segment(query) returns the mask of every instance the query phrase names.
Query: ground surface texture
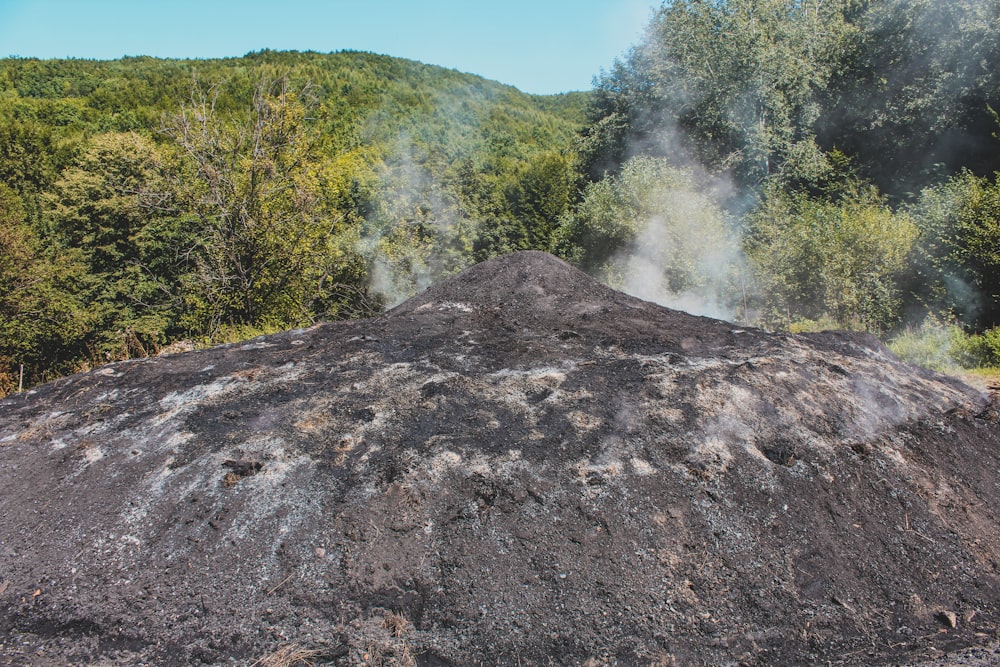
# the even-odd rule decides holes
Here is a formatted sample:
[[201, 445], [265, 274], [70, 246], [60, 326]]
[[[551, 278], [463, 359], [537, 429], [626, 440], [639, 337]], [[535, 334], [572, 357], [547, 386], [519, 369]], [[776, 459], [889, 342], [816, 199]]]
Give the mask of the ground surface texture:
[[609, 290], [549, 254], [524, 252], [480, 264], [373, 320], [323, 325], [214, 349], [110, 365], [0, 401], [0, 665], [202, 664], [635, 665], [996, 665], [1000, 604], [1000, 427], [991, 397], [958, 382], [902, 364], [874, 339], [860, 334], [777, 335], [669, 310]]

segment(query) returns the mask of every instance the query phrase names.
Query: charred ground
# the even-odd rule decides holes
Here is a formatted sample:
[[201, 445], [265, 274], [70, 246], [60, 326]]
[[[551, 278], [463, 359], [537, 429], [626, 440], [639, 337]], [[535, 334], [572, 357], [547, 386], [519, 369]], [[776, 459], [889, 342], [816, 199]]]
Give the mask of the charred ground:
[[902, 364], [873, 339], [859, 334], [776, 335], [665, 309], [605, 288], [554, 257], [528, 251], [478, 265], [374, 320], [324, 325], [210, 350], [112, 365], [0, 401], [0, 664], [175, 664], [248, 662], [298, 649], [315, 662], [405, 664], [661, 664], [666, 665], [909, 664], [970, 646], [969, 663], [994, 659], [1000, 619], [1000, 429], [991, 399], [955, 381]]

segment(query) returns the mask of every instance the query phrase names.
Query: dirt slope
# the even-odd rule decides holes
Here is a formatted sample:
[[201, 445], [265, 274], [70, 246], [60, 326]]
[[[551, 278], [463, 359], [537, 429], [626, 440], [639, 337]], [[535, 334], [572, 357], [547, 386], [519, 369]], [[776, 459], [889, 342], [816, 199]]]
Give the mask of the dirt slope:
[[0, 664], [245, 664], [298, 651], [314, 663], [683, 665], [912, 664], [965, 648], [964, 664], [990, 664], [1000, 625], [1000, 435], [995, 404], [967, 385], [899, 363], [873, 338], [856, 334], [776, 335], [671, 311], [607, 289], [550, 255], [528, 251], [480, 264], [374, 320], [326, 325], [199, 352], [112, 365], [0, 401]]

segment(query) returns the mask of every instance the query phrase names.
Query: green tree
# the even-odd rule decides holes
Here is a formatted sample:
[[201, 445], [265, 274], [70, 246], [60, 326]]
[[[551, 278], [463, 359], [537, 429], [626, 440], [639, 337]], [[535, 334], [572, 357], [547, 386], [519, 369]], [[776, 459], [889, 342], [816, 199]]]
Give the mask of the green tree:
[[293, 88], [286, 77], [258, 85], [251, 106], [242, 114], [222, 112], [216, 109], [217, 90], [194, 89], [191, 101], [168, 119], [166, 130], [182, 152], [185, 167], [174, 184], [178, 206], [197, 215], [199, 239], [195, 254], [196, 271], [190, 275], [185, 289], [193, 317], [191, 327], [214, 335], [223, 327], [281, 327], [313, 322], [319, 317], [336, 315], [341, 280], [356, 280], [357, 262], [337, 240], [343, 232], [344, 217], [330, 218], [324, 203], [321, 140], [310, 115], [316, 101], [310, 88]]
[[477, 223], [463, 208], [457, 191], [434, 177], [428, 169], [404, 152], [385, 164], [381, 175], [376, 205], [362, 227], [360, 247], [370, 266], [370, 281], [375, 292], [381, 295], [387, 305], [393, 306], [436, 281], [455, 273], [472, 263], [477, 234]]
[[740, 182], [756, 186], [775, 174], [794, 179], [811, 179], [827, 170], [824, 157], [816, 142], [814, 125], [821, 112], [820, 96], [838, 65], [839, 48], [852, 29], [843, 18], [844, 1], [796, 0], [680, 0], [664, 4], [648, 27], [644, 41], [598, 79], [592, 123], [581, 144], [592, 177], [614, 169], [632, 154], [691, 156], [712, 170], [731, 170]]
[[525, 224], [526, 232], [525, 247], [532, 249], [549, 249], [553, 234], [560, 217], [569, 209], [575, 194], [576, 179], [574, 161], [564, 152], [549, 152], [539, 154], [528, 161], [527, 165], [520, 175], [514, 197], [514, 215]]
[[178, 284], [189, 263], [186, 258], [193, 242], [183, 220], [175, 212], [164, 181], [165, 159], [150, 140], [134, 132], [101, 134], [93, 138], [72, 165], [64, 171], [46, 198], [52, 238], [60, 247], [77, 249], [89, 270], [77, 289], [89, 299], [95, 316], [101, 319], [100, 332], [92, 342], [94, 351], [111, 360], [145, 354], [164, 344], [175, 333], [179, 306]]
[[56, 170], [52, 163], [52, 156], [55, 151], [54, 141], [51, 132], [40, 123], [17, 121], [8, 114], [0, 114], [0, 180], [19, 191], [39, 191], [47, 187], [56, 178]]
[[528, 249], [549, 250], [553, 241], [553, 235], [561, 217], [568, 211], [576, 195], [578, 177], [574, 157], [562, 151], [541, 152], [507, 166], [506, 170], [499, 173], [474, 173], [467, 171], [462, 190], [465, 202], [474, 202], [469, 208], [469, 215], [476, 217], [480, 223], [475, 243], [475, 259], [482, 260], [509, 252]]
[[833, 198], [811, 196], [805, 192], [788, 193], [777, 187], [768, 188], [762, 204], [749, 216], [749, 229], [745, 244], [758, 280], [759, 293], [763, 295], [766, 321], [772, 325], [788, 324], [797, 319], [821, 320], [830, 317], [839, 325], [882, 333], [897, 323], [900, 315], [901, 297], [899, 282], [917, 237], [917, 227], [906, 213], [894, 213], [873, 187], [854, 182], [846, 184]]
[[920, 229], [920, 262], [916, 267], [912, 288], [916, 297], [931, 310], [944, 316], [956, 316], [974, 328], [985, 329], [1000, 324], [1000, 185], [996, 176], [992, 179], [978, 176], [965, 171], [938, 185], [926, 189], [908, 210]]
[[17, 388], [22, 364], [25, 369], [25, 379], [28, 386], [72, 369], [83, 352], [83, 342], [93, 326], [92, 316], [75, 289], [85, 270], [82, 263], [75, 261], [72, 254], [44, 248], [24, 218], [24, 211], [18, 196], [7, 186], [0, 184], [0, 396]]
[[40, 216], [39, 196], [48, 190], [58, 177], [59, 170], [72, 156], [72, 148], [68, 142], [59, 139], [56, 130], [52, 125], [29, 118], [23, 118], [14, 104], [0, 102], [0, 181], [19, 194], [28, 220], [36, 222]]
[[842, 65], [831, 78], [818, 127], [822, 146], [837, 147], [854, 157], [864, 175], [893, 197], [905, 197], [965, 167], [982, 176], [1000, 168], [990, 106], [1000, 109], [1000, 4], [992, 0], [863, 0], [853, 3], [848, 18], [854, 28], [843, 45]]
[[124, 265], [137, 261], [140, 251], [134, 241], [154, 204], [165, 204], [160, 184], [161, 160], [152, 142], [136, 133], [108, 133], [93, 138], [72, 165], [64, 171], [53, 187], [48, 202], [54, 235], [62, 245], [84, 249], [92, 274], [112, 274]]

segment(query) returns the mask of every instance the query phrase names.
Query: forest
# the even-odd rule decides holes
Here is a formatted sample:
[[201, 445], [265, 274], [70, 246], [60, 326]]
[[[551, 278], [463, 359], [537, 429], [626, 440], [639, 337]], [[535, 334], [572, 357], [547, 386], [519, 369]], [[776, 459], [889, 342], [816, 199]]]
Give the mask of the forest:
[[111, 361], [231, 341], [329, 320], [371, 316], [474, 262], [523, 248], [551, 251], [621, 290], [667, 305], [772, 330], [857, 329], [878, 334], [906, 358], [937, 368], [1000, 366], [1000, 72], [1000, 2], [986, 0], [672, 0], [655, 11], [640, 42], [595, 77], [592, 91], [540, 97], [457, 71], [371, 53], [259, 52], [222, 60], [166, 60], [140, 57], [109, 61], [0, 59], [0, 395]]

